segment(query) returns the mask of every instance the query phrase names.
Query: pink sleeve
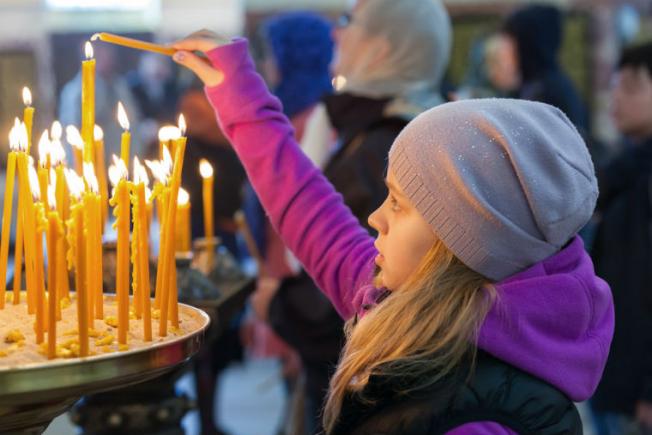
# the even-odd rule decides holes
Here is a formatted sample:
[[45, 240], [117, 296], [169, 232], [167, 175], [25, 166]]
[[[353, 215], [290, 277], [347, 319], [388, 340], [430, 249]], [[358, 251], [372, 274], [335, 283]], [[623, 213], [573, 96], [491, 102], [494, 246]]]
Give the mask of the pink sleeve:
[[283, 113], [279, 100], [270, 94], [262, 79], [256, 72], [248, 52], [246, 40], [242, 39], [210, 51], [207, 55], [211, 63], [225, 74], [225, 79], [222, 84], [205, 90], [214, 109], [223, 132], [228, 137], [244, 166], [248, 176], [273, 226], [318, 285], [325, 293], [343, 318], [347, 319], [357, 312], [360, 299], [357, 293], [363, 285], [369, 283], [373, 269], [373, 260], [377, 252], [372, 239], [344, 203], [341, 196], [303, 153], [296, 142], [291, 124]]
[[479, 422], [468, 423], [446, 432], [446, 435], [518, 435], [516, 432], [498, 423], [487, 421]]

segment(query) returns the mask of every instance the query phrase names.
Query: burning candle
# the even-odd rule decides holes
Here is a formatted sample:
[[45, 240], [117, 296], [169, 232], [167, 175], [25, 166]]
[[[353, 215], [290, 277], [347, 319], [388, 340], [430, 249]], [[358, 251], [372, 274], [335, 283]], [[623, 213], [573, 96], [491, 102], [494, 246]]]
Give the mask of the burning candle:
[[8, 258], [9, 243], [13, 201], [14, 182], [16, 165], [16, 152], [18, 139], [16, 130], [13, 126], [9, 135], [9, 145], [11, 150], [8, 154], [8, 158], [6, 172], [6, 182], [3, 210], [2, 229], [0, 243], [0, 309], [3, 309], [5, 304], [6, 284], [6, 277]]
[[134, 263], [133, 267], [135, 271], [137, 289], [134, 293], [135, 302], [137, 307], [136, 312], [141, 315], [143, 323], [144, 338], [146, 342], [152, 340], [150, 294], [149, 271], [148, 224], [146, 198], [146, 187], [149, 181], [145, 169], [136, 157], [134, 160], [134, 187], [135, 193], [132, 199], [133, 203], [134, 223], [134, 238], [137, 242], [137, 255], [133, 256]]
[[85, 283], [85, 278], [84, 225], [82, 195], [84, 188], [84, 184], [82, 179], [75, 172], [68, 170], [66, 173], [66, 179], [72, 200], [71, 206], [70, 233], [70, 253], [74, 263], [75, 271], [75, 282], [77, 306], [77, 318], [80, 352], [80, 356], [87, 356], [89, 351], [88, 316], [88, 308], [87, 289]]
[[89, 313], [89, 327], [94, 328], [94, 316], [98, 318], [103, 318], [102, 269], [102, 260], [101, 243], [98, 250], [98, 245], [97, 241], [101, 239], [101, 231], [100, 227], [101, 219], [101, 212], [99, 206], [99, 187], [93, 164], [85, 161], [83, 166], [84, 170], [83, 176], [87, 187], [83, 195], [84, 213], [84, 219], [86, 234], [85, 246], [86, 254], [86, 285], [88, 297]]
[[214, 261], [214, 253], [215, 247], [213, 242], [214, 236], [213, 196], [214, 174], [212, 165], [205, 159], [201, 159], [199, 169], [203, 182], [202, 188], [203, 208], [204, 226], [206, 242], [207, 262], [209, 266], [209, 270], [212, 269]]
[[[176, 223], [176, 201], [180, 187], [183, 161], [186, 143], [185, 130], [185, 120], [181, 114], [179, 120], [179, 128], [182, 136], [175, 141], [175, 153], [173, 170], [170, 182], [170, 198], [165, 218], [166, 222], [166, 232], [164, 235], [164, 251], [162, 255], [159, 255], [159, 267], [163, 267], [160, 309], [159, 336], [167, 336], [167, 331], [168, 309], [172, 305], [174, 313], [170, 317], [174, 319], [179, 317], [176, 313], [178, 307], [176, 303], [177, 295], [171, 295], [171, 277], [173, 276], [171, 270], [176, 267], [174, 260], [174, 249], [173, 242], [175, 237]], [[174, 299], [170, 303], [170, 298]], [[178, 327], [178, 325], [173, 324], [173, 326]]]
[[130, 214], [130, 207], [129, 194], [127, 182], [127, 170], [123, 161], [113, 155], [114, 164], [109, 167], [109, 177], [114, 187], [113, 197], [111, 199], [111, 205], [114, 206], [114, 214], [116, 221], [114, 225], [117, 229], [118, 238], [117, 245], [117, 258], [116, 289], [118, 304], [118, 342], [121, 344], [127, 344], [127, 334], [129, 327], [129, 240]]
[[35, 109], [32, 106], [32, 97], [31, 92], [29, 88], [25, 86], [22, 91], [23, 102], [25, 106], [23, 114], [23, 122], [24, 122], [27, 134], [27, 140], [28, 140], [26, 152], [29, 154], [31, 150], [32, 140], [32, 135], [33, 121]]
[[130, 146], [130, 134], [129, 129], [130, 127], [128, 118], [124, 108], [121, 102], [118, 102], [117, 115], [119, 122], [120, 126], [123, 128], [123, 132], [121, 136], [121, 142], [120, 155], [121, 159], [124, 163], [127, 170], [129, 166]]
[[75, 170], [78, 173], [82, 173], [83, 169], [82, 165], [83, 159], [83, 153], [84, 143], [81, 135], [76, 127], [72, 125], [68, 125], [66, 128], [66, 141], [70, 144], [73, 151]]
[[81, 97], [82, 101], [82, 129], [81, 133], [83, 140], [83, 162], [93, 162], [93, 149], [94, 137], [95, 115], [95, 60], [93, 57], [93, 50], [91, 42], [87, 41], [85, 45], [85, 54], [86, 60], [82, 61], [82, 93]]
[[60, 289], [57, 285], [61, 282], [58, 277], [59, 269], [56, 265], [56, 260], [58, 256], [61, 245], [60, 241], [62, 232], [62, 224], [56, 209], [56, 201], [55, 188], [51, 185], [48, 190], [49, 202], [51, 208], [48, 214], [48, 314], [48, 359], [52, 359], [56, 357], [56, 334], [57, 308], [59, 308], [59, 297]]
[[188, 193], [185, 189], [181, 188], [179, 190], [177, 202], [177, 212], [178, 214], [177, 223], [176, 251], [187, 252], [191, 250], [191, 239], [190, 202], [190, 198]]
[[[28, 210], [31, 215], [31, 196], [29, 193], [29, 184], [27, 170], [27, 151], [28, 141], [26, 129], [24, 124], [15, 119], [14, 129], [18, 146], [18, 151], [16, 159], [18, 174], [19, 186], [16, 240], [14, 260], [14, 296], [13, 303], [18, 304], [20, 300], [20, 291], [22, 287], [22, 274], [23, 252], [25, 236], [24, 228], [28, 224], [27, 220], [29, 219]], [[25, 264], [27, 288], [29, 289], [32, 282], [32, 269], [31, 258], [28, 259], [27, 249], [25, 249]], [[28, 311], [34, 306], [28, 305]], [[32, 303], [28, 299], [28, 304]]]
[[[33, 300], [35, 301], [36, 313], [36, 343], [39, 344], [44, 341], [45, 323], [45, 295], [44, 272], [43, 247], [43, 235], [46, 230], [47, 223], [42, 202], [39, 202], [41, 196], [40, 192], [38, 176], [35, 167], [30, 165], [28, 170], [29, 178], [29, 183], [34, 203], [35, 237], [29, 239], [34, 248], [34, 271], [35, 283]], [[28, 289], [28, 302], [29, 300], [29, 287]]]
[[48, 210], [47, 197], [45, 193], [47, 190], [49, 174], [50, 147], [50, 142], [47, 129], [42, 134], [39, 141], [38, 146], [39, 162], [37, 171], [38, 181], [40, 192], [43, 192], [42, 200], [46, 210]]
[[[150, 169], [156, 180], [154, 187], [153, 195], [157, 200], [157, 208], [159, 224], [160, 224], [159, 237], [160, 242], [158, 255], [159, 259], [165, 250], [164, 248], [166, 228], [166, 214], [168, 199], [169, 198], [168, 175], [165, 164], [161, 161], [148, 161], [147, 159], [146, 164]], [[163, 280], [162, 275], [163, 271], [162, 267], [158, 267], [157, 270], [154, 307], [160, 309], [161, 291]], [[166, 146], [163, 151], [169, 155]]]
[[[51, 150], [51, 162], [54, 167], [54, 177], [51, 176], [50, 183], [55, 180], [55, 188], [56, 208], [62, 223], [68, 219], [69, 211], [69, 202], [64, 171], [66, 158], [64, 149], [60, 141], [53, 140]], [[57, 294], [58, 298], [69, 297], [69, 286], [65, 255], [67, 248], [65, 237], [59, 237], [57, 251], [60, 255], [56, 256], [57, 278], [58, 283], [57, 286], [58, 291]], [[61, 318], [60, 306], [61, 305], [57, 304], [57, 319]]]

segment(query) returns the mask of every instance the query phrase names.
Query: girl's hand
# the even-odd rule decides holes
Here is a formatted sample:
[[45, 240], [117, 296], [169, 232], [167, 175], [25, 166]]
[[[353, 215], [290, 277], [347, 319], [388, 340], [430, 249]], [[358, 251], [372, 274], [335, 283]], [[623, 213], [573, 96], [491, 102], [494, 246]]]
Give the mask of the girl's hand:
[[222, 71], [215, 69], [206, 59], [195, 54], [193, 52], [205, 53], [217, 47], [231, 43], [230, 40], [205, 29], [194, 33], [183, 39], [175, 42], [170, 45], [178, 50], [173, 56], [173, 60], [193, 71], [202, 81], [205, 85], [210, 87], [219, 85], [223, 81], [224, 77]]

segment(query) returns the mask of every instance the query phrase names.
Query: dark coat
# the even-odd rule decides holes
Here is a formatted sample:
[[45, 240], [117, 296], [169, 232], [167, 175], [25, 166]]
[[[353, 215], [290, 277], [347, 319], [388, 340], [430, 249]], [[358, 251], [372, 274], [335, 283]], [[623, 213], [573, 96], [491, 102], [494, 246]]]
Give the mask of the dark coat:
[[[550, 434], [581, 435], [582, 425], [578, 412], [571, 400], [553, 386], [491, 356], [479, 350], [476, 366], [471, 377], [468, 364], [463, 364], [456, 372], [433, 385], [409, 394], [399, 392], [407, 386], [424, 385], [424, 381], [414, 380], [404, 376], [391, 379], [377, 375], [372, 375], [362, 394], [348, 395], [345, 399], [340, 417], [331, 435], [440, 435], [466, 423], [485, 421], [492, 421], [508, 427], [520, 434]], [[373, 402], [367, 404], [361, 397]]]
[[563, 18], [560, 11], [553, 6], [543, 5], [531, 5], [517, 11], [507, 19], [503, 31], [510, 35], [516, 40], [519, 58], [519, 67], [523, 83], [515, 97], [528, 100], [538, 101], [556, 106], [563, 111], [582, 134], [586, 134], [588, 130], [588, 114], [583, 103], [570, 79], [560, 67], [558, 61], [558, 57], [563, 35]]
[[652, 196], [652, 137], [644, 143], [627, 149], [603, 170], [598, 171], [600, 195], [598, 202], [598, 209], [602, 216], [596, 235], [592, 253], [597, 274], [608, 282], [613, 292], [615, 313], [615, 330], [609, 356], [601, 382], [593, 400], [593, 405], [599, 410], [633, 414], [636, 402], [640, 400], [652, 402]]

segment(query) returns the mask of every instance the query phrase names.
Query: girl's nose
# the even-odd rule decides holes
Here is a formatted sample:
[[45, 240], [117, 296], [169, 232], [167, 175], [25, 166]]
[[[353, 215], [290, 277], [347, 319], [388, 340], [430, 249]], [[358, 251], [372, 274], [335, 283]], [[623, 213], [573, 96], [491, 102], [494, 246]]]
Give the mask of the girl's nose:
[[381, 206], [374, 211], [368, 218], [368, 222], [369, 226], [376, 230], [380, 234], [386, 233], [386, 227], [385, 222], [381, 214]]

